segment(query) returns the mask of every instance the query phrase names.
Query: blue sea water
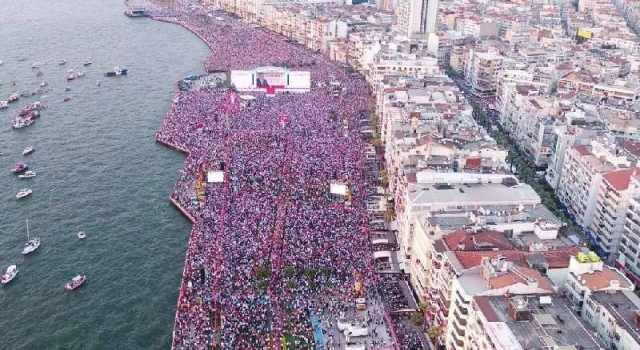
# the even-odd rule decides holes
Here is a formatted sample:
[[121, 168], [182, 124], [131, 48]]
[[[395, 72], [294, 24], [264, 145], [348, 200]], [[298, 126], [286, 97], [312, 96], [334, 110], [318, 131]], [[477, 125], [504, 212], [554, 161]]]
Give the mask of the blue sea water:
[[[168, 197], [185, 156], [154, 143], [154, 137], [171, 102], [176, 81], [192, 73], [204, 73], [203, 60], [209, 52], [206, 45], [182, 27], [145, 19], [131, 19], [123, 15], [124, 5], [120, 0], [32, 0], [26, 1], [0, 0], [0, 89], [0, 101], [10, 93], [34, 91], [43, 80], [53, 90], [38, 97], [24, 98], [0, 112], [0, 214], [0, 270], [17, 263], [20, 272], [14, 281], [0, 288], [0, 349], [123, 349], [166, 348], [170, 346], [172, 326], [190, 224], [169, 204]], [[19, 130], [11, 130], [11, 117], [24, 105], [37, 99], [49, 106], [33, 126]], [[20, 253], [26, 240], [26, 218], [29, 222], [31, 235], [41, 237], [42, 247], [35, 253], [24, 258]], [[34, 179], [20, 180], [9, 172], [13, 164], [25, 160], [38, 175]], [[74, 293], [63, 292], [63, 285], [76, 274], [87, 274], [88, 283]], [[106, 78], [101, 75], [116, 66], [129, 68], [129, 77]], [[68, 83], [65, 78], [68, 69], [87, 71], [87, 76]], [[32, 196], [18, 201], [13, 196], [23, 187], [33, 188]], [[20, 153], [29, 144], [38, 148], [34, 154], [24, 157]], [[44, 75], [37, 78], [31, 65], [38, 62]], [[78, 231], [85, 231], [89, 238], [81, 241], [75, 237]], [[84, 68], [82, 62], [88, 59], [94, 63]], [[66, 59], [66, 66], [57, 65], [58, 59]]]

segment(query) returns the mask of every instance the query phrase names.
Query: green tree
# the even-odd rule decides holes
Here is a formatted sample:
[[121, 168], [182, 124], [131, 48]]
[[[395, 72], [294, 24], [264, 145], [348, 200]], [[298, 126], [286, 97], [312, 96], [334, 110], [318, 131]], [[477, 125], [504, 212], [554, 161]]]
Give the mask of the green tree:
[[434, 340], [440, 337], [443, 333], [443, 329], [441, 327], [435, 326], [431, 326], [427, 331], [427, 333], [430, 339]]
[[418, 326], [422, 325], [424, 321], [424, 317], [423, 313], [419, 312], [413, 312], [410, 317], [411, 322]]

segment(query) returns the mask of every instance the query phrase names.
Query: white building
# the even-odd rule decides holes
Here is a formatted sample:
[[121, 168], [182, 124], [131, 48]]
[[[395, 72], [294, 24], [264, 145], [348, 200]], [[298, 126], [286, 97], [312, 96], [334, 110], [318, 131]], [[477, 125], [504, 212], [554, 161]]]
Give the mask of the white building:
[[404, 36], [409, 37], [419, 34], [435, 33], [439, 0], [401, 0], [396, 10], [397, 20], [397, 29], [399, 33]]

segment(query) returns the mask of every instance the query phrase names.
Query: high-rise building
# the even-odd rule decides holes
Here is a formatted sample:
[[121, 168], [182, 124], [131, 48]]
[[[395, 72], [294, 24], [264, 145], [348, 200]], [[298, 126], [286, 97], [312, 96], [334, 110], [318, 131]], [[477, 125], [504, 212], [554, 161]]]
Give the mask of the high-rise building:
[[431, 33], [435, 32], [436, 26], [438, 6], [438, 0], [400, 0], [396, 9], [397, 21], [397, 28], [399, 33], [404, 36], [410, 37], [415, 35]]

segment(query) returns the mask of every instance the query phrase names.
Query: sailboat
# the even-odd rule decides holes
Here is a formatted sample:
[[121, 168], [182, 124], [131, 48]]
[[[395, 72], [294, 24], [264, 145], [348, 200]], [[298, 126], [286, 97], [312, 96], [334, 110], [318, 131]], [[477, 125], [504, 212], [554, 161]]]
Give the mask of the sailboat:
[[29, 230], [28, 219], [26, 220], [27, 228], [27, 240], [28, 240], [22, 252], [23, 256], [33, 252], [38, 249], [41, 243], [40, 238], [36, 237], [32, 239], [30, 239], [29, 234]]

